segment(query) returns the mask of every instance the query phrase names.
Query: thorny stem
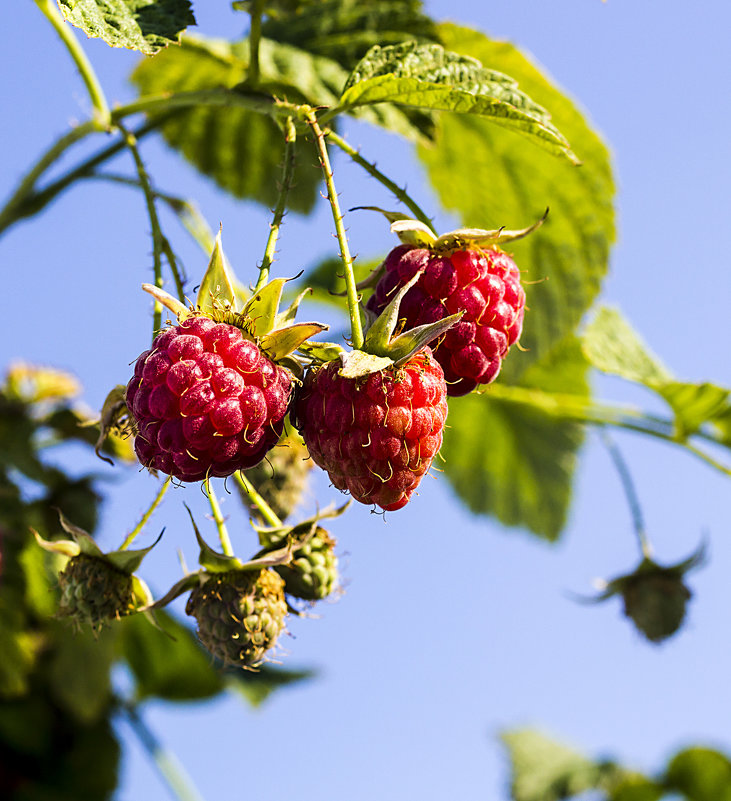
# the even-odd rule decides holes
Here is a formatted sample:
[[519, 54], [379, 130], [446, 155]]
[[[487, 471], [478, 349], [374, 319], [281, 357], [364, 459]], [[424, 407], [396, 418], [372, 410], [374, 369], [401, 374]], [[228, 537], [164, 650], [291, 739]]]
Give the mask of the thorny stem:
[[103, 128], [108, 128], [110, 121], [110, 110], [100, 83], [91, 64], [75, 36], [70, 25], [65, 22], [55, 3], [50, 0], [35, 0], [37, 5], [52, 25], [65, 45], [76, 65], [85, 84], [95, 111], [96, 122]]
[[363, 345], [364, 339], [359, 309], [359, 301], [353, 269], [352, 258], [349, 251], [347, 239], [333, 178], [333, 174], [323, 133], [318, 123], [314, 112], [310, 111], [306, 118], [313, 132], [326, 185], [336, 230], [336, 234], [340, 248], [340, 256], [343, 263], [348, 307], [351, 324], [351, 336], [353, 349], [359, 350]]
[[419, 220], [429, 227], [436, 236], [432, 221], [411, 196], [383, 173], [377, 169], [376, 165], [364, 159], [356, 149], [331, 129], [326, 129], [324, 133], [328, 140], [345, 152], [354, 161], [362, 167], [373, 177], [381, 183], [414, 214], [415, 218]]
[[119, 550], [126, 550], [132, 543], [147, 523], [154, 512], [164, 497], [171, 483], [171, 477], [169, 476], [163, 483], [160, 489], [152, 503], [130, 534], [126, 537]]
[[[163, 236], [160, 226], [155, 204], [155, 199], [146, 170], [142, 161], [135, 137], [118, 122], [118, 126], [133, 157], [142, 189], [144, 194], [152, 231], [154, 283], [158, 288], [163, 289], [162, 269]], [[162, 307], [158, 300], [155, 300], [154, 307], [152, 336], [154, 338], [161, 328]], [[185, 302], [184, 297], [180, 297], [181, 302]]]
[[260, 268], [259, 277], [254, 292], [258, 292], [267, 282], [271, 265], [273, 261], [278, 237], [285, 211], [288, 192], [292, 184], [295, 162], [295, 154], [296, 132], [293, 121], [290, 116], [285, 122], [285, 149], [282, 176], [278, 199], [270, 229], [264, 255]]
[[210, 484], [210, 479], [206, 479], [203, 483], [203, 487], [211, 508], [214, 521], [216, 525], [223, 552], [227, 556], [234, 556], [234, 552], [221, 510], [217, 499], [212, 491]]
[[259, 48], [261, 36], [261, 21], [264, 3], [263, 0], [254, 0], [253, 6], [250, 13], [251, 17], [251, 22], [249, 38], [250, 56], [248, 73], [247, 78], [247, 84], [253, 87], [257, 87], [260, 76]]
[[[215, 238], [206, 221], [194, 203], [179, 197], [155, 190], [153, 190], [154, 197], [168, 205], [171, 211], [175, 214], [191, 236], [206, 254], [210, 255], [215, 243]], [[141, 182], [133, 178], [108, 172], [99, 172], [86, 176], [79, 176], [82, 178], [107, 181], [134, 188], [141, 189]], [[176, 276], [176, 285], [184, 280], [181, 276]], [[182, 290], [182, 282], [179, 287], [179, 295]]]
[[283, 523], [265, 500], [258, 492], [242, 471], [237, 471], [234, 475], [235, 479], [252, 503], [256, 506], [265, 522], [274, 527], [281, 527]]
[[630, 509], [634, 528], [642, 555], [647, 559], [651, 558], [651, 550], [649, 541], [647, 537], [642, 513], [637, 492], [626, 462], [617, 445], [603, 427], [599, 431], [599, 435], [610, 456], [619, 475]]
[[142, 745], [154, 763], [160, 775], [174, 797], [180, 801], [203, 801], [202, 797], [182, 765], [174, 754], [162, 744], [142, 719], [136, 706], [130, 703], [123, 703], [122, 708], [126, 714], [132, 729]]

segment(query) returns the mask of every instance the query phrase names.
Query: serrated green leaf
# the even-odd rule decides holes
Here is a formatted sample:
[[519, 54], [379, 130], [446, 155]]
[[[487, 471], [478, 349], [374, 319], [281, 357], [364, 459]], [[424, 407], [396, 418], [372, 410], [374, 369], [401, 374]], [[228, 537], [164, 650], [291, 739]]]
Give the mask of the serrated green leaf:
[[730, 390], [708, 383], [678, 382], [647, 347], [618, 310], [601, 307], [585, 331], [582, 340], [583, 351], [594, 367], [603, 371], [643, 385], [656, 392], [669, 404], [675, 415], [675, 426], [678, 437], [683, 438], [693, 434], [705, 423], [723, 416], [728, 405]]
[[215, 669], [208, 653], [203, 650], [193, 632], [174, 617], [165, 612], [157, 612], [156, 617], [162, 630], [154, 628], [143, 615], [134, 615], [124, 620], [121, 629], [121, 643], [122, 655], [132, 671], [136, 681], [136, 696], [140, 699], [154, 697], [177, 701], [210, 698], [223, 690], [224, 684], [219, 672]]
[[[160, 129], [165, 140], [201, 172], [214, 180], [220, 188], [239, 198], [250, 198], [271, 209], [276, 204], [285, 146], [284, 134], [271, 118], [236, 106], [222, 107], [198, 107], [177, 114], [161, 124]], [[222, 87], [233, 89], [246, 78], [248, 67], [248, 48], [244, 45], [187, 36], [180, 47], [160, 53], [154, 60], [141, 62], [132, 75], [133, 82], [142, 95], [210, 89]], [[293, 48], [263, 40], [260, 47], [262, 81], [270, 84], [274, 93], [296, 102], [310, 102], [314, 105], [331, 105], [336, 99], [345, 74], [336, 65], [322, 62]], [[295, 143], [296, 160], [292, 186], [288, 194], [288, 208], [305, 214], [311, 210], [317, 197], [321, 173], [312, 154], [312, 145], [301, 135]], [[328, 75], [334, 68], [336, 76]]]
[[235, 281], [223, 250], [220, 230], [216, 237], [207, 268], [200, 285], [195, 305], [203, 311], [211, 311], [215, 309], [229, 309], [236, 312], [236, 293], [234, 287]]
[[[583, 441], [583, 427], [560, 418], [560, 414], [526, 403], [510, 403], [510, 386], [504, 387], [498, 378], [500, 395], [492, 398], [489, 386], [483, 394], [450, 399], [450, 409], [441, 452], [445, 474], [457, 495], [473, 512], [495, 516], [505, 525], [524, 527], [538, 535], [552, 541], [558, 538], [566, 522], [578, 449]], [[521, 390], [534, 388], [546, 395], [564, 393], [575, 398], [590, 398], [586, 375], [589, 366], [581, 353], [578, 342], [572, 338], [539, 363], [533, 364], [523, 375], [517, 387]]]
[[301, 2], [288, 14], [280, 14], [278, 19], [270, 19], [263, 25], [263, 32], [268, 38], [289, 43], [308, 51], [331, 58], [348, 69], [352, 68], [374, 44], [389, 45], [407, 40], [438, 41], [438, 33], [435, 23], [422, 12], [422, 2], [417, 0], [319, 0], [315, 2]]
[[501, 73], [484, 68], [478, 60], [446, 50], [440, 45], [407, 42], [397, 45], [372, 48], [355, 68], [348, 81], [340, 99], [341, 107], [348, 108], [385, 102], [438, 111], [449, 111], [486, 117], [492, 122], [517, 130], [532, 137], [553, 153], [575, 158], [566, 139], [552, 123], [549, 113], [519, 89], [516, 81]]
[[272, 693], [281, 688], [303, 681], [312, 679], [316, 674], [311, 670], [287, 670], [264, 665], [255, 672], [251, 671], [238, 671], [230, 677], [229, 685], [243, 696], [254, 707], [260, 706]]
[[115, 656], [116, 629], [105, 629], [99, 634], [89, 631], [75, 632], [66, 626], [61, 631], [60, 626], [55, 641], [55, 647], [49, 659], [49, 688], [54, 700], [80, 723], [88, 725], [100, 720], [105, 713], [111, 700], [110, 669]]
[[570, 142], [582, 165], [578, 168], [534, 146], [524, 138], [471, 115], [441, 114], [436, 148], [419, 147], [418, 154], [427, 169], [432, 186], [446, 209], [458, 213], [464, 226], [486, 228], [515, 228], [532, 223], [550, 206], [550, 215], [540, 230], [509, 246], [525, 280], [538, 283], [526, 286], [528, 307], [521, 341], [527, 353], [511, 352], [503, 366], [503, 378], [512, 382], [534, 361], [540, 359], [575, 328], [597, 295], [607, 268], [610, 247], [615, 237], [613, 202], [614, 191], [608, 151], [576, 106], [512, 45], [491, 40], [477, 31], [446, 24], [438, 28], [447, 48], [479, 59], [485, 66], [508, 73], [519, 82], [520, 88], [550, 111], [552, 120]]
[[680, 752], [670, 762], [665, 773], [665, 785], [670, 789], [680, 792], [690, 801], [731, 801], [731, 761], [724, 755], [715, 750], [699, 747], [693, 747]]
[[102, 39], [111, 46], [136, 50], [146, 55], [152, 55], [170, 44], [178, 43], [181, 35], [187, 26], [196, 24], [189, 0], [57, 0], [67, 21], [84, 31], [88, 36]]
[[513, 801], [559, 801], [589, 790], [598, 788], [602, 783], [602, 767], [575, 751], [534, 730], [523, 729], [504, 732], [501, 737], [509, 752], [512, 765], [512, 778], [511, 785]]

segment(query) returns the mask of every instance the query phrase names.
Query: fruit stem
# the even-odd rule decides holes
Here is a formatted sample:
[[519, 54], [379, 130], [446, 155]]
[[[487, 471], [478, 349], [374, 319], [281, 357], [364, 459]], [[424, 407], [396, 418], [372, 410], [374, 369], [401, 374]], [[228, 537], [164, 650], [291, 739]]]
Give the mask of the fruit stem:
[[362, 167], [373, 177], [381, 183], [414, 214], [415, 218], [422, 222], [437, 236], [432, 221], [411, 196], [377, 168], [376, 164], [368, 161], [360, 155], [359, 151], [354, 148], [344, 139], [337, 134], [331, 129], [324, 129], [324, 135], [338, 147], [346, 153], [354, 161]]
[[254, 0], [250, 13], [251, 19], [249, 38], [249, 46], [250, 52], [249, 67], [246, 82], [250, 87], [255, 87], [259, 84], [260, 74], [259, 47], [261, 36], [261, 21], [264, 3], [263, 0]]
[[204, 801], [202, 797], [182, 765], [174, 754], [162, 744], [143, 720], [136, 705], [129, 703], [122, 703], [121, 707], [124, 711], [135, 734], [155, 765], [160, 775], [175, 798], [181, 801]]
[[263, 259], [260, 268], [258, 281], [254, 290], [255, 295], [267, 282], [271, 265], [273, 261], [278, 237], [285, 211], [288, 192], [292, 184], [296, 155], [295, 151], [296, 131], [292, 118], [288, 117], [285, 122], [285, 150], [282, 168], [282, 176], [277, 203], [272, 221]]
[[321, 166], [326, 185], [336, 231], [337, 238], [340, 248], [340, 257], [343, 263], [347, 300], [351, 325], [351, 343], [353, 348], [359, 351], [362, 347], [364, 340], [359, 308], [359, 301], [353, 269], [352, 258], [349, 251], [346, 233], [343, 223], [343, 216], [340, 209], [324, 135], [313, 110], [307, 114], [307, 121], [313, 132]]
[[[149, 177], [133, 134], [128, 131], [121, 123], [117, 123], [127, 146], [132, 154], [147, 208], [147, 212], [152, 230], [152, 255], [155, 286], [162, 289], [162, 254], [165, 253], [172, 272], [178, 297], [181, 303], [185, 304], [185, 294], [183, 290], [183, 284], [172, 249], [163, 235], [155, 203], [155, 194], [152, 190]], [[156, 299], [152, 325], [153, 340], [159, 331], [162, 320], [162, 307]]]
[[126, 550], [132, 543], [147, 523], [152, 515], [163, 499], [171, 483], [171, 477], [169, 476], [163, 483], [153, 501], [133, 530], [129, 533], [118, 550]]
[[241, 488], [247, 495], [251, 502], [256, 506], [265, 522], [271, 526], [279, 528], [283, 523], [245, 475], [243, 471], [237, 471], [234, 475], [237, 482]]
[[642, 556], [647, 559], [651, 559], [651, 547], [646, 534], [644, 522], [638, 495], [626, 461], [615, 442], [604, 428], [599, 428], [599, 436], [607, 450], [619, 475], [630, 510], [633, 524]]
[[102, 129], [108, 129], [111, 118], [109, 107], [102, 88], [93, 68], [83, 49], [76, 38], [70, 25], [66, 23], [56, 4], [50, 0], [35, 0], [36, 4], [52, 25], [63, 42], [76, 65], [85, 84], [95, 112], [95, 120]]
[[233, 548], [218, 501], [211, 489], [210, 483], [210, 479], [206, 479], [203, 483], [203, 489], [209, 501], [214, 521], [216, 525], [223, 552], [226, 556], [234, 556]]

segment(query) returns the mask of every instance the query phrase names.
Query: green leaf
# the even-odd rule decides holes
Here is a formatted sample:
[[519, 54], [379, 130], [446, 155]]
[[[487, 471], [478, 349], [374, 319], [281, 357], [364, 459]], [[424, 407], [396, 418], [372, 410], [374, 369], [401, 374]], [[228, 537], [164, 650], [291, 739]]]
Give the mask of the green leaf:
[[731, 762], [725, 755], [710, 749], [699, 747], [693, 747], [680, 752], [670, 762], [666, 771], [665, 782], [668, 789], [679, 791], [690, 801], [731, 801]]
[[340, 100], [343, 108], [387, 102], [432, 110], [449, 111], [487, 117], [490, 121], [529, 135], [553, 153], [565, 155], [575, 160], [567, 141], [552, 123], [549, 113], [519, 89], [516, 81], [504, 74], [484, 68], [478, 60], [445, 50], [441, 45], [407, 42], [387, 47], [374, 46], [358, 64], [349, 78]]
[[59, 624], [54, 650], [49, 661], [49, 688], [54, 700], [80, 723], [88, 725], [100, 720], [111, 700], [110, 669], [115, 656], [116, 629], [106, 629], [99, 635], [88, 630], [75, 632], [63, 624]]
[[279, 15], [278, 19], [269, 19], [263, 26], [263, 35], [275, 40], [289, 43], [307, 51], [331, 58], [351, 70], [372, 46], [395, 44], [406, 40], [431, 41], [436, 42], [439, 38], [435, 23], [422, 12], [422, 2], [417, 0], [319, 0], [315, 2], [300, 3], [293, 13]]
[[675, 415], [676, 434], [680, 438], [684, 438], [696, 432], [705, 422], [713, 421], [727, 412], [730, 390], [708, 383], [690, 383], [677, 381], [646, 346], [618, 310], [601, 307], [584, 333], [582, 340], [584, 353], [595, 368], [643, 385], [656, 392], [669, 404]]
[[[219, 187], [237, 197], [252, 199], [271, 209], [276, 205], [285, 145], [284, 133], [271, 118], [234, 105], [221, 107], [198, 107], [175, 114], [159, 126], [165, 140], [203, 174], [213, 179]], [[248, 49], [245, 44], [186, 37], [180, 47], [160, 53], [155, 59], [140, 62], [131, 79], [142, 95], [236, 87], [245, 79], [248, 67]], [[268, 88], [291, 101], [329, 105], [335, 102], [345, 74], [335, 65], [322, 62], [300, 51], [263, 40], [260, 49], [262, 80], [274, 85]], [[296, 161], [292, 187], [288, 194], [288, 208], [306, 214], [313, 208], [322, 175], [312, 154], [312, 145], [301, 135], [295, 145]], [[336, 76], [328, 76], [328, 68], [334, 68]]]
[[178, 43], [181, 34], [187, 26], [196, 24], [189, 0], [57, 0], [67, 21], [81, 29], [90, 37], [102, 39], [111, 46], [136, 50], [146, 55], [152, 55], [172, 43]]
[[513, 801], [559, 801], [586, 791], [599, 788], [603, 782], [603, 768], [579, 753], [534, 730], [524, 729], [504, 732], [501, 737], [509, 752], [512, 765], [512, 780], [511, 785]]
[[155, 612], [162, 631], [156, 628], [143, 615], [137, 614], [125, 619], [121, 627], [121, 640], [122, 654], [136, 679], [136, 696], [141, 699], [153, 696], [172, 701], [195, 700], [212, 697], [222, 691], [224, 685], [220, 674], [214, 669], [210, 656], [202, 648], [191, 630], [166, 612]]
[[264, 665], [256, 671], [238, 671], [230, 676], [229, 686], [241, 693], [252, 706], [258, 707], [277, 689], [303, 681], [312, 679], [316, 673], [311, 670], [296, 670], [276, 668]]
[[608, 801], [658, 801], [664, 796], [665, 792], [663, 786], [652, 780], [638, 774], [630, 774], [621, 780], [616, 786], [612, 787], [608, 797]]
[[583, 441], [583, 426], [562, 419], [560, 414], [530, 403], [525, 389], [536, 389], [549, 398], [552, 393], [569, 395], [576, 399], [590, 398], [586, 379], [587, 365], [577, 341], [571, 338], [541, 362], [534, 364], [525, 372], [516, 388], [520, 402], [511, 401], [511, 386], [500, 383], [482, 393], [451, 399], [441, 456], [445, 460], [444, 471], [458, 497], [475, 513], [496, 516], [504, 525], [524, 527], [538, 535], [552, 541], [558, 538], [565, 524], [572, 493], [572, 483], [578, 449]]
[[419, 147], [418, 152], [440, 201], [446, 209], [457, 213], [466, 227], [493, 228], [517, 228], [534, 222], [550, 206], [548, 218], [539, 230], [509, 247], [527, 283], [528, 307], [521, 341], [528, 353], [511, 352], [503, 368], [503, 378], [512, 381], [534, 360], [538, 360], [575, 329], [597, 294], [607, 269], [610, 246], [615, 238], [613, 202], [614, 191], [608, 151], [576, 106], [512, 45], [488, 39], [481, 33], [452, 25], [441, 25], [439, 30], [446, 48], [478, 58], [485, 65], [513, 76], [524, 91], [550, 111], [553, 122], [568, 139], [583, 164], [577, 168], [564, 159], [558, 159], [510, 131], [471, 115], [441, 114], [436, 148]]

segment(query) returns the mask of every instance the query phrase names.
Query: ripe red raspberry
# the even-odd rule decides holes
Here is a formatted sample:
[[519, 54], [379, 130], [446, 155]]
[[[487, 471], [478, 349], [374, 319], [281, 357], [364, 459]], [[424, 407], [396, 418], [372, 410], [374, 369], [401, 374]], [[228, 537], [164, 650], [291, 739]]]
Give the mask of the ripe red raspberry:
[[254, 343], [244, 338], [239, 328], [201, 316], [191, 316], [178, 325], [167, 328], [156, 337], [150, 350], [141, 354], [137, 360], [134, 375], [127, 386], [126, 401], [139, 429], [134, 445], [141, 464], [188, 482], [198, 481], [210, 476], [225, 476], [256, 465], [280, 437], [288, 408], [292, 386], [291, 374], [268, 359]]
[[446, 389], [442, 369], [426, 347], [398, 368], [391, 368], [356, 379], [338, 376], [339, 362], [332, 362], [309, 372], [296, 402], [296, 417], [307, 448], [315, 463], [327, 471], [334, 486], [342, 491], [349, 491], [353, 498], [365, 504], [375, 504], [389, 512], [405, 506], [442, 444], [442, 435], [447, 412]]
[[423, 269], [418, 282], [407, 292], [400, 305], [400, 318], [405, 320], [405, 329], [437, 321], [460, 311], [464, 312], [460, 322], [452, 326], [432, 350], [443, 369], [449, 396], [459, 396], [470, 392], [479, 384], [488, 384], [496, 378], [509, 347], [518, 340], [522, 329], [525, 299], [518, 268], [507, 254], [496, 248], [484, 250], [475, 248], [455, 250], [448, 255], [439, 255], [430, 250], [409, 245], [402, 245], [392, 250], [385, 259], [385, 271], [366, 307], [378, 315], [388, 305], [397, 290]]

